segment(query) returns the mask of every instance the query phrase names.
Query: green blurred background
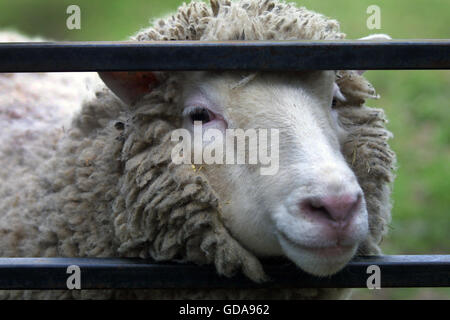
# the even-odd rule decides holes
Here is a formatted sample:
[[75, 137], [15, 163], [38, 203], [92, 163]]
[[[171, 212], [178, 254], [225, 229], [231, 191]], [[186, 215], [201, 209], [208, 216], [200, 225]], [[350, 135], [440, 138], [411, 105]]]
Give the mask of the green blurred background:
[[[379, 71], [367, 71], [366, 76], [374, 85], [382, 99], [368, 101], [368, 106], [384, 108], [390, 121], [388, 125], [395, 137], [390, 142], [398, 157], [398, 169], [393, 194], [394, 201], [393, 216], [390, 233], [381, 246], [386, 254], [441, 254], [450, 253], [450, 219], [448, 212], [450, 201], [450, 105], [450, 71]], [[110, 1], [106, 0], [0, 0], [0, 29], [14, 29], [29, 35], [37, 35], [56, 40], [123, 40], [149, 24], [152, 19], [165, 15], [176, 9], [183, 2], [176, 0], [157, 1], [153, 0]], [[297, 0], [299, 4], [340, 21], [342, 30], [349, 39], [356, 39], [372, 33], [385, 33], [396, 39], [441, 38], [450, 38], [450, 0], [387, 0], [383, 1], [367, 0]], [[450, 299], [450, 288], [418, 288], [412, 289], [383, 289], [379, 290], [357, 289], [352, 297], [358, 299]], [[66, 25], [66, 9], [71, 3], [81, 7], [81, 30], [67, 30]], [[377, 4], [381, 10], [381, 30], [367, 30], [367, 6]]]

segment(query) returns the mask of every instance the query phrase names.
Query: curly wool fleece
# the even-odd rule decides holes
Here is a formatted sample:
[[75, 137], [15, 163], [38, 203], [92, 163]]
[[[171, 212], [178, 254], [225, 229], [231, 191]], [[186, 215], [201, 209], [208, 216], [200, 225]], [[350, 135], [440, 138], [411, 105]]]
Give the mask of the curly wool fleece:
[[[170, 156], [173, 144], [170, 139], [171, 131], [181, 126], [181, 117], [178, 109], [180, 78], [176, 72], [157, 73], [159, 85], [132, 107], [124, 105], [105, 87], [95, 92], [95, 97], [84, 103], [81, 110], [74, 118], [70, 127], [53, 135], [54, 139], [45, 144], [40, 140], [26, 146], [27, 152], [36, 155], [33, 162], [13, 160], [2, 145], [0, 163], [14, 163], [15, 169], [1, 167], [2, 184], [0, 190], [0, 256], [137, 257], [215, 265], [219, 274], [229, 276], [241, 271], [255, 281], [263, 281], [267, 278], [258, 259], [234, 240], [221, 220], [220, 202], [202, 172], [194, 172], [190, 166], [172, 165]], [[132, 39], [140, 41], [165, 40], [289, 40], [294, 39], [331, 40], [344, 38], [336, 21], [291, 4], [268, 0], [214, 1], [210, 5], [200, 2], [184, 3], [173, 16], [155, 22], [153, 27], [141, 31]], [[393, 178], [392, 171], [395, 158], [387, 143], [391, 135], [384, 127], [385, 121], [383, 111], [362, 106], [366, 98], [376, 98], [374, 90], [362, 76], [352, 71], [340, 71], [336, 80], [347, 101], [337, 106], [340, 121], [350, 134], [342, 149], [365, 194], [369, 215], [370, 235], [360, 249], [361, 254], [375, 254], [379, 252], [378, 246], [390, 217], [390, 184]], [[337, 298], [343, 293], [338, 289], [224, 290], [163, 290], [2, 291], [0, 296], [12, 298], [278, 298]], [[41, 108], [30, 101], [29, 108]], [[17, 141], [16, 149], [26, 148]], [[12, 155], [23, 157], [23, 151]], [[17, 76], [9, 81], [21, 81]], [[48, 127], [53, 132], [58, 129]]]

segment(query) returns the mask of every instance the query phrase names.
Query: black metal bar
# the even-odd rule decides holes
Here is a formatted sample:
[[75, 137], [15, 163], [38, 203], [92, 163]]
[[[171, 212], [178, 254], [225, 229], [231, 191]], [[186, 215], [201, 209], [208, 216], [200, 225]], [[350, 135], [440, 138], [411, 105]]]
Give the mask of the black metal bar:
[[358, 257], [352, 261], [339, 273], [331, 277], [321, 278], [311, 276], [301, 271], [291, 262], [276, 260], [265, 261], [264, 267], [271, 279], [268, 283], [257, 284], [240, 275], [230, 278], [218, 276], [213, 266], [198, 266], [190, 264], [158, 263], [149, 260], [114, 258], [0, 258], [0, 289], [67, 289], [66, 284], [67, 278], [71, 275], [66, 273], [68, 265], [79, 265], [81, 272], [81, 289], [146, 288], [256, 288], [260, 287], [271, 288], [316, 287], [346, 287], [351, 288], [366, 287], [367, 279], [370, 275], [366, 272], [369, 265], [379, 265], [381, 272], [381, 287], [450, 287], [450, 255], [419, 255], [399, 256], [374, 256]]
[[278, 71], [311, 69], [324, 70], [338, 70], [353, 69], [357, 70], [376, 69], [450, 69], [450, 40], [445, 40], [412, 40], [372, 42], [368, 41], [234, 41], [222, 42], [178, 41], [146, 42], [63, 42], [0, 43], [0, 72], [50, 72], [73, 71], [177, 70], [249, 70]]

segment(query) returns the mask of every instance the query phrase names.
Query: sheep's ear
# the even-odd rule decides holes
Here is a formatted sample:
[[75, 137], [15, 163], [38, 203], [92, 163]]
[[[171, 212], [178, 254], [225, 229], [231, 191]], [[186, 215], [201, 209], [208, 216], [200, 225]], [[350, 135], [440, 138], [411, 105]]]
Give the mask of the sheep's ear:
[[149, 72], [99, 72], [99, 76], [109, 89], [121, 99], [121, 100], [127, 104], [132, 105], [138, 101], [145, 94], [150, 92], [157, 82], [157, 78], [153, 72], [147, 71]]
[[[393, 39], [388, 35], [384, 34], [373, 34], [359, 39], [357, 40], [361, 40], [378, 41], [384, 41]], [[358, 74], [362, 75], [367, 70], [356, 70]]]

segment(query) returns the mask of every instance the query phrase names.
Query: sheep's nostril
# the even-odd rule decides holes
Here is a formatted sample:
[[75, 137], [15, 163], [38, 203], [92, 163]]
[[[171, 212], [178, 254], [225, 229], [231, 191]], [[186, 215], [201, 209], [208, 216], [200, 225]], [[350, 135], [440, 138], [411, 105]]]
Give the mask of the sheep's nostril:
[[361, 193], [355, 193], [353, 194], [347, 194], [336, 196], [328, 196], [305, 199], [301, 204], [302, 209], [309, 215], [315, 219], [334, 226], [343, 227], [349, 222], [358, 208], [362, 197]]

